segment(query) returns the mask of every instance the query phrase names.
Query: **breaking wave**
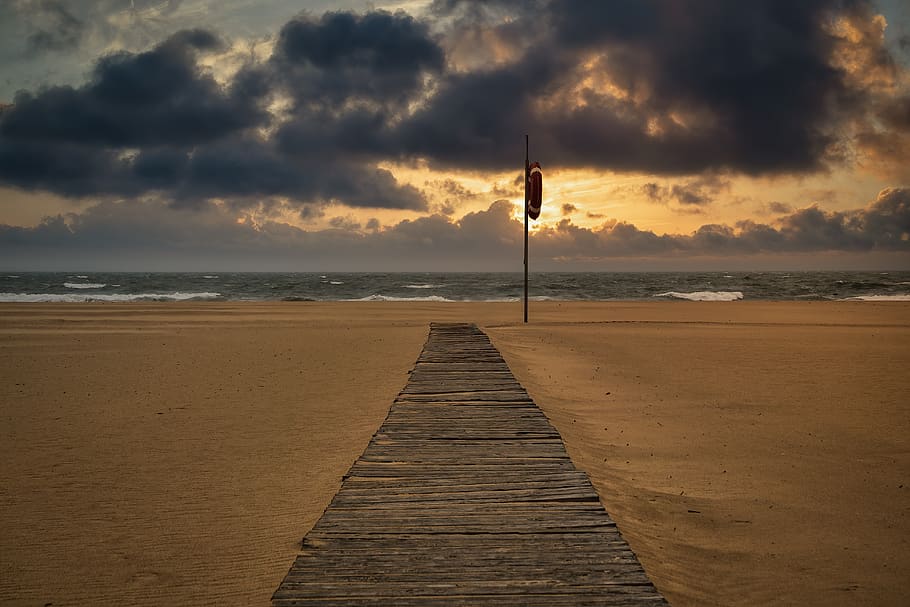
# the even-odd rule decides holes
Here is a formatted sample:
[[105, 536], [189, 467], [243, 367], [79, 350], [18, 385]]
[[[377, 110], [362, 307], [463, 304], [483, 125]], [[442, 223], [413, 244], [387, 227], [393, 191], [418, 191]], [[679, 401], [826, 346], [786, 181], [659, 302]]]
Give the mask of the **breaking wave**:
[[222, 297], [219, 293], [202, 292], [198, 293], [190, 292], [175, 292], [169, 293], [117, 294], [59, 294], [41, 293], [37, 294], [21, 293], [0, 293], [0, 302], [54, 303], [59, 302], [75, 303], [94, 302], [121, 302], [144, 301], [178, 301], [214, 299]]
[[910, 294], [888, 294], [886, 295], [868, 295], [849, 297], [844, 299], [844, 301], [910, 301]]
[[64, 287], [72, 289], [92, 289], [103, 288], [107, 286], [106, 284], [102, 283], [74, 283], [66, 282], [62, 284]]
[[399, 297], [374, 294], [361, 298], [347, 300], [350, 301], [378, 301], [401, 302], [453, 302], [457, 301], [439, 296], [413, 297]]
[[695, 301], [734, 301], [743, 299], [743, 293], [738, 291], [701, 291], [688, 293], [676, 292], [672, 291], [654, 295], [654, 297], [665, 297]]

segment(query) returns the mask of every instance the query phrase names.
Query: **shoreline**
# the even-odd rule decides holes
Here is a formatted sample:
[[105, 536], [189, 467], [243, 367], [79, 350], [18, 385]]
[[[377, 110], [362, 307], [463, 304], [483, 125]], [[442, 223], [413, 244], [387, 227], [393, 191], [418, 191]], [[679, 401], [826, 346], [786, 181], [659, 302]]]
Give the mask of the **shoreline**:
[[[414, 303], [521, 303], [524, 281], [521, 272], [337, 273], [119, 273], [89, 272], [78, 274], [59, 272], [39, 274], [0, 275], [0, 302], [51, 302], [74, 303], [89, 301], [125, 302], [132, 301], [209, 301], [230, 302], [259, 301], [361, 302], [384, 301]], [[535, 272], [530, 279], [531, 302], [641, 303], [680, 300], [711, 301], [846, 301], [856, 298], [910, 301], [910, 270], [889, 272], [859, 271], [748, 272]]]
[[0, 393], [2, 478], [0, 498], [0, 604], [124, 604], [197, 603], [217, 599], [231, 605], [265, 604], [296, 554], [296, 545], [334, 494], [343, 475], [378, 427], [421, 349], [429, 321], [474, 321], [489, 334], [521, 382], [559, 430], [574, 462], [589, 474], [606, 506], [658, 587], [674, 605], [800, 602], [807, 604], [899, 604], [910, 590], [910, 512], [907, 507], [910, 467], [910, 378], [910, 302], [533, 302], [528, 326], [520, 323], [521, 303], [271, 302], [0, 303]]

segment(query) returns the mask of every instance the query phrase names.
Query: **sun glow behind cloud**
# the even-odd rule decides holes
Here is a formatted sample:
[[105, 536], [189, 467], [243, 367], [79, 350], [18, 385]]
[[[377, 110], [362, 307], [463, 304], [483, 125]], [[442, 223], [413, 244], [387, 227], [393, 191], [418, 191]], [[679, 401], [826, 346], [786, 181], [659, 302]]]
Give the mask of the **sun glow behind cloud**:
[[[230, 223], [263, 235], [283, 226], [293, 234], [343, 233], [353, 240], [423, 231], [432, 243], [484, 226], [494, 239], [513, 239], [511, 220], [522, 220], [523, 134], [531, 134], [531, 156], [544, 167], [544, 213], [531, 227], [537, 237], [564, 245], [581, 234], [612, 242], [629, 226], [660, 238], [741, 229], [750, 224], [774, 226], [813, 204], [827, 213], [853, 213], [888, 189], [910, 183], [909, 71], [887, 48], [888, 19], [867, 3], [793, 6], [794, 20], [761, 3], [737, 7], [721, 1], [660, 2], [640, 11], [597, 3], [561, 11], [559, 0], [540, 2], [538, 9], [550, 17], [528, 28], [528, 16], [509, 3], [399, 3], [411, 14], [313, 10], [290, 20], [289, 12], [267, 30], [252, 26], [253, 3], [241, 2], [220, 7], [198, 0], [181, 3], [138, 3], [136, 12], [113, 11], [98, 22], [105, 27], [41, 33], [47, 62], [65, 45], [88, 45], [118, 54], [97, 58], [84, 81], [67, 77], [59, 87], [31, 87], [0, 119], [0, 224], [37, 227], [45, 216], [59, 215], [72, 224], [96, 207], [123, 219], [107, 205], [140, 205], [145, 211], [219, 213]], [[213, 12], [213, 24], [249, 24], [230, 32], [175, 29], [199, 24], [202, 7]], [[24, 27], [47, 27], [38, 19]]]

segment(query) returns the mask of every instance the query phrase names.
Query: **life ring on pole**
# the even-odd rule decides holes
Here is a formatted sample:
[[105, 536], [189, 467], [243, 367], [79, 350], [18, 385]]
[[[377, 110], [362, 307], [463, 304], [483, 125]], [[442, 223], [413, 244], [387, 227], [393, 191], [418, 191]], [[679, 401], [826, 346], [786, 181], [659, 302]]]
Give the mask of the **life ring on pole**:
[[529, 218], [536, 220], [539, 216], [541, 211], [542, 195], [542, 171], [539, 162], [530, 163], [528, 181], [529, 179], [528, 211]]

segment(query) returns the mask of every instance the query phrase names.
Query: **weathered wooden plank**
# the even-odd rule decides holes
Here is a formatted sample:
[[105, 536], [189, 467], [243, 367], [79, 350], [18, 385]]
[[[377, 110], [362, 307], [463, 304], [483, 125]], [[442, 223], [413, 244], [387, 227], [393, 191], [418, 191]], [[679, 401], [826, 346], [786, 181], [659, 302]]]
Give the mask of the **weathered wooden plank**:
[[336, 495], [330, 504], [338, 506], [353, 504], [387, 503], [396, 502], [419, 503], [441, 501], [448, 501], [454, 503], [477, 502], [487, 502], [498, 503], [504, 500], [509, 501], [532, 503], [541, 501], [552, 502], [570, 501], [574, 502], [585, 501], [598, 501], [597, 494], [591, 489], [574, 489], [570, 490], [562, 489], [551, 490], [545, 489], [534, 490], [516, 490], [432, 493], [413, 495], [390, 493], [348, 497], [341, 493]]
[[471, 441], [497, 443], [504, 441], [526, 440], [541, 441], [551, 440], [558, 437], [558, 434], [535, 429], [534, 427], [506, 430], [490, 430], [470, 428], [460, 430], [448, 428], [436, 431], [441, 434], [431, 439], [425, 439], [426, 433], [435, 429], [431, 427], [415, 427], [407, 426], [386, 428], [376, 434], [376, 440], [370, 444], [380, 445], [385, 444], [408, 444], [418, 441], [424, 444], [444, 448], [452, 443], [463, 443]]
[[521, 595], [505, 596], [472, 595], [467, 597], [459, 596], [436, 596], [418, 597], [413, 599], [402, 597], [361, 597], [340, 599], [323, 597], [308, 599], [273, 599], [274, 607], [305, 607], [333, 606], [356, 607], [376, 605], [394, 605], [403, 607], [420, 606], [461, 607], [471, 607], [487, 604], [499, 607], [583, 607], [590, 606], [605, 607], [614, 606], [619, 607], [652, 604], [667, 604], [663, 602], [655, 603], [646, 603], [647, 598], [611, 597], [608, 602], [598, 598], [575, 595], [543, 595], [537, 596], [526, 593]]
[[490, 401], [502, 403], [527, 403], [532, 402], [526, 392], [517, 390], [493, 390], [485, 391], [479, 390], [477, 391], [441, 392], [430, 394], [402, 394], [396, 398], [396, 402], [433, 402], [437, 403], [458, 402], [469, 402], [482, 404]]
[[428, 373], [440, 372], [444, 373], [453, 372], [475, 372], [479, 373], [494, 372], [512, 373], [504, 361], [453, 361], [449, 360], [440, 362], [424, 361], [418, 361], [412, 373], [419, 373], [423, 372]]
[[441, 526], [446, 526], [458, 523], [475, 526], [483, 525], [502, 526], [502, 534], [508, 525], [529, 522], [550, 525], [556, 525], [577, 523], [585, 525], [592, 524], [613, 526], [613, 522], [603, 510], [537, 510], [526, 504], [523, 508], [516, 508], [512, 510], [498, 509], [493, 512], [485, 512], [479, 508], [469, 512], [465, 508], [458, 512], [442, 509], [423, 509], [418, 513], [408, 508], [374, 510], [359, 508], [332, 508], [326, 511], [317, 524], [351, 521], [358, 525], [381, 526], [387, 524], [391, 526], [422, 524]]
[[[376, 554], [374, 550], [346, 550], [338, 547], [330, 556], [322, 550], [302, 554], [296, 558], [289, 575], [295, 576], [308, 575], [314, 570], [348, 573], [369, 573], [376, 570], [417, 572], [422, 571], [441, 577], [449, 575], [458, 576], [460, 569], [485, 568], [491, 577], [503, 575], [495, 566], [508, 564], [508, 572], [523, 572], [556, 569], [569, 569], [572, 573], [593, 571], [630, 570], [642, 571], [640, 565], [631, 550], [623, 552], [621, 558], [612, 558], [606, 562], [603, 553], [585, 554], [580, 557], [569, 551], [542, 556], [521, 552], [505, 553], [501, 552], [479, 553], [474, 549], [458, 551], [454, 550], [439, 550], [408, 553], [397, 552]], [[439, 566], [447, 562], [458, 562], [459, 569]]]
[[594, 533], [568, 532], [562, 534], [542, 535], [537, 536], [531, 535], [502, 533], [498, 535], [495, 542], [491, 542], [489, 537], [485, 537], [460, 534], [444, 534], [435, 538], [432, 546], [426, 544], [424, 537], [405, 535], [390, 537], [379, 536], [363, 538], [362, 542], [354, 537], [343, 540], [336, 538], [319, 538], [309, 535], [304, 538], [302, 545], [320, 548], [367, 546], [379, 548], [384, 551], [394, 548], [406, 550], [431, 549], [446, 549], [472, 547], [479, 552], [486, 548], [490, 551], [512, 550], [517, 551], [524, 550], [530, 553], [539, 550], [571, 549], [577, 547], [589, 551], [596, 550], [604, 544], [614, 532], [603, 532]]
[[392, 422], [400, 420], [408, 420], [443, 423], [450, 419], [458, 419], [466, 423], [477, 420], [478, 424], [482, 421], [499, 421], [509, 424], [526, 422], [530, 420], [539, 421], [549, 421], [528, 401], [485, 402], [481, 407], [474, 407], [464, 404], [464, 401], [449, 403], [435, 401], [411, 403], [399, 401], [387, 421]]
[[[408, 464], [403, 462], [356, 462], [351, 468], [350, 475], [355, 476], [379, 478], [440, 478], [452, 476], [459, 476], [466, 471], [452, 470], [451, 466], [435, 463]], [[521, 473], [529, 476], [568, 471], [575, 468], [570, 461], [561, 460], [544, 463], [536, 462], [529, 462], [503, 461], [498, 469], [505, 473]], [[496, 478], [497, 470], [497, 465], [472, 464], [466, 465], [465, 469], [478, 478]]]
[[558, 489], [573, 486], [567, 482], [530, 480], [514, 475], [503, 479], [499, 482], [493, 477], [478, 479], [462, 477], [453, 477], [438, 479], [411, 478], [407, 477], [350, 477], [345, 482], [346, 487], [345, 492], [352, 491], [366, 492], [380, 490], [391, 492], [438, 492], [448, 490], [502, 490], [523, 488], [530, 489], [540, 489], [549, 488]]
[[479, 605], [495, 605], [499, 607], [629, 607], [645, 605], [666, 605], [662, 599], [637, 596], [625, 596], [611, 595], [606, 599], [595, 596], [573, 595], [536, 595], [525, 593], [520, 595], [504, 596], [477, 595], [467, 596], [428, 596], [412, 598], [404, 597], [349, 597], [340, 602], [338, 598], [273, 599], [274, 607], [320, 607], [331, 606], [364, 607], [380, 605], [394, 605], [402, 607], [428, 606], [435, 607], [473, 607]]
[[357, 492], [372, 492], [379, 489], [419, 492], [432, 492], [443, 489], [474, 490], [510, 489], [525, 488], [532, 489], [545, 488], [558, 489], [572, 487], [587, 487], [586, 479], [575, 475], [563, 475], [562, 477], [547, 479], [539, 479], [520, 476], [512, 476], [508, 478], [492, 478], [480, 480], [473, 477], [461, 477], [454, 479], [421, 479], [415, 482], [388, 480], [368, 482], [359, 476], [346, 482], [344, 490], [345, 494], [353, 495]]
[[[306, 570], [295, 571], [286, 578], [287, 587], [322, 589], [328, 586], [369, 582], [385, 585], [398, 584], [407, 586], [426, 582], [428, 576], [432, 574], [434, 583], [448, 583], [460, 589], [482, 587], [494, 584], [502, 586], [501, 573], [491, 566], [471, 567], [455, 561], [441, 571], [438, 563], [435, 571], [424, 568], [404, 569], [387, 569], [381, 566], [368, 567], [369, 563], [355, 571], [340, 569], [323, 572], [316, 563], [312, 571]], [[516, 562], [511, 572], [512, 576], [511, 583], [517, 583], [526, 588], [530, 584], [555, 588], [580, 585], [644, 585], [649, 582], [642, 568], [627, 565], [613, 566], [599, 570], [588, 569], [580, 570], [573, 568], [566, 571], [555, 562], [545, 566], [521, 568]], [[320, 580], [315, 582], [313, 572], [320, 571]]]
[[[476, 502], [464, 502], [460, 504], [454, 504], [449, 508], [442, 504], [429, 502], [424, 504], [399, 504], [374, 508], [360, 505], [332, 506], [331, 520], [354, 519], [361, 521], [381, 522], [387, 520], [400, 520], [404, 521], [431, 520], [451, 522], [457, 519], [474, 520], [484, 522], [494, 518], [501, 520], [536, 520], [552, 522], [559, 522], [567, 520], [582, 520], [586, 517], [599, 523], [614, 521], [601, 508], [600, 512], [595, 511], [596, 502], [562, 502], [550, 504], [549, 507], [538, 507], [536, 502], [527, 502], [510, 508], [511, 504], [480, 504]], [[559, 507], [566, 505], [590, 505], [592, 508], [569, 508]]]
[[559, 533], [567, 530], [592, 531], [611, 526], [609, 522], [572, 520], [568, 522], [564, 521], [502, 521], [498, 524], [491, 520], [474, 522], [467, 517], [454, 517], [449, 525], [445, 521], [431, 520], [421, 521], [390, 519], [383, 524], [376, 524], [353, 517], [338, 521], [320, 521], [313, 529], [313, 533], [324, 535], [337, 534], [344, 536], [360, 533], [379, 533], [387, 535], [397, 535], [403, 533], [418, 535], [437, 535], [442, 533], [493, 534], [504, 532], [536, 534], [541, 533]]
[[343, 597], [374, 596], [378, 593], [393, 597], [453, 595], [469, 596], [477, 594], [492, 595], [532, 593], [537, 594], [561, 594], [570, 592], [577, 595], [599, 595], [616, 587], [630, 588], [635, 586], [652, 587], [648, 580], [629, 580], [621, 578], [614, 581], [599, 581], [595, 584], [581, 584], [559, 579], [536, 580], [522, 579], [510, 579], [487, 581], [467, 580], [461, 583], [447, 581], [439, 582], [426, 579], [414, 582], [389, 582], [381, 580], [368, 584], [354, 584], [346, 582], [333, 582], [332, 580], [314, 581], [308, 583], [284, 582], [281, 589], [276, 592], [276, 597], [309, 596], [317, 597], [334, 596]]
[[273, 597], [273, 605], [286, 607], [321, 605], [549, 605], [666, 605], [601, 504], [587, 476], [573, 467], [558, 433], [516, 380], [489, 339], [474, 325], [434, 324], [408, 382], [394, 402], [387, 417], [360, 458], [352, 466], [328, 508], [304, 540], [299, 554]]
[[[286, 578], [287, 583], [308, 583], [318, 575], [322, 581], [357, 583], [375, 577], [377, 582], [407, 583], [425, 581], [430, 578], [437, 582], [449, 581], [464, 585], [467, 581], [495, 581], [501, 579], [502, 574], [499, 568], [503, 562], [491, 560], [474, 562], [455, 559], [414, 561], [374, 561], [367, 558], [356, 559], [350, 556], [343, 561], [327, 565], [323, 559], [316, 559], [295, 565]], [[529, 566], [525, 554], [525, 562], [517, 558], [507, 562], [511, 576], [516, 579], [533, 579], [542, 581], [555, 578], [563, 581], [586, 584], [595, 583], [619, 583], [634, 584], [648, 581], [645, 572], [633, 561], [611, 564], [605, 567], [580, 562], [566, 563], [550, 562]]]
[[[458, 402], [466, 400], [481, 400], [485, 401], [496, 400], [510, 401], [517, 396], [517, 400], [529, 398], [526, 394], [521, 391], [518, 384], [509, 385], [499, 384], [480, 384], [472, 385], [463, 382], [462, 384], [436, 385], [427, 384], [422, 386], [416, 385], [407, 387], [398, 395], [398, 400], [407, 401], [415, 401], [417, 397], [433, 397], [432, 400], [436, 402]], [[471, 395], [480, 395], [480, 398], [470, 398]]]

